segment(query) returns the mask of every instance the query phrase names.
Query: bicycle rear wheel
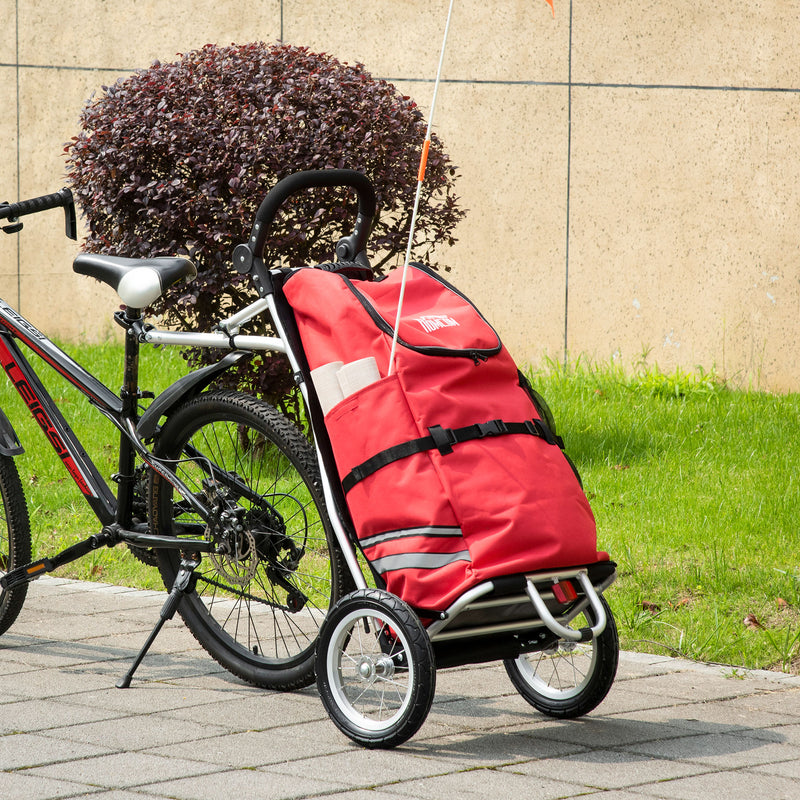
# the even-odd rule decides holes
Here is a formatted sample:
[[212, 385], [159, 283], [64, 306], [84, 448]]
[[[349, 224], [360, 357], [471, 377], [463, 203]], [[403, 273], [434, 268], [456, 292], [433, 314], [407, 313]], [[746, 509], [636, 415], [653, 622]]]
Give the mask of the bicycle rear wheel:
[[[13, 458], [0, 454], [0, 576], [19, 566], [29, 563], [31, 559], [31, 539], [28, 513], [23, 490]], [[13, 623], [21, 610], [26, 596], [28, 584], [24, 583], [9, 589], [0, 590], [0, 634], [4, 633]]]
[[[222, 665], [240, 678], [263, 687], [286, 690], [310, 685], [315, 679], [314, 656], [319, 630], [331, 604], [337, 601], [347, 580], [343, 559], [328, 522], [314, 450], [300, 431], [268, 404], [237, 392], [215, 391], [201, 395], [180, 407], [163, 426], [155, 454], [172, 462], [171, 468], [205, 505], [215, 509], [216, 521], [208, 524], [155, 472], [151, 479], [150, 510], [152, 529], [158, 535], [185, 535], [221, 542], [220, 530], [227, 524], [229, 552], [204, 555], [197, 571], [196, 591], [185, 596], [178, 611], [200, 644]], [[180, 552], [162, 549], [158, 552], [160, 572], [168, 589], [172, 586], [180, 565]], [[236, 531], [231, 547], [231, 529]]]

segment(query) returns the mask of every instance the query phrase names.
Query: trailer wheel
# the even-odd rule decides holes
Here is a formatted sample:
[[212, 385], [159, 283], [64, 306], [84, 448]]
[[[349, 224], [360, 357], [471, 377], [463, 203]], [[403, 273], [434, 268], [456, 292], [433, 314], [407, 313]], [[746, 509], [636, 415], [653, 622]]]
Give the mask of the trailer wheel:
[[[618, 662], [619, 647], [617, 630], [611, 611], [605, 599], [600, 597], [607, 616], [607, 624], [602, 633], [590, 642], [576, 643], [560, 639], [547, 649], [524, 654], [517, 658], [504, 661], [505, 668], [514, 686], [528, 703], [546, 715], [559, 718], [575, 718], [590, 712], [604, 699], [614, 681]], [[590, 606], [583, 614], [587, 621], [582, 621], [580, 615], [574, 622], [573, 627], [589, 627], [595, 623], [594, 614]]]
[[434, 697], [436, 677], [434, 657], [427, 633], [410, 607], [396, 596], [378, 589], [362, 589], [346, 595], [330, 611], [321, 628], [317, 656], [317, 683], [324, 706], [334, 724], [353, 741], [367, 748], [390, 748], [401, 744], [417, 732], [427, 717]]

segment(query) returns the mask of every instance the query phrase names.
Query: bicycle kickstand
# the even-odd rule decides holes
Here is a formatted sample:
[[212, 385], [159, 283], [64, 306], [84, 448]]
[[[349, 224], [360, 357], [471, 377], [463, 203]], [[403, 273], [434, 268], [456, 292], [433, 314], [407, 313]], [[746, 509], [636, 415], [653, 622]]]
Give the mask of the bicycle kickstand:
[[194, 571], [199, 565], [199, 561], [183, 558], [171, 590], [160, 612], [159, 619], [134, 661], [126, 675], [116, 684], [117, 688], [124, 689], [130, 686], [133, 675], [167, 620], [172, 619], [184, 595], [194, 591], [197, 579]]

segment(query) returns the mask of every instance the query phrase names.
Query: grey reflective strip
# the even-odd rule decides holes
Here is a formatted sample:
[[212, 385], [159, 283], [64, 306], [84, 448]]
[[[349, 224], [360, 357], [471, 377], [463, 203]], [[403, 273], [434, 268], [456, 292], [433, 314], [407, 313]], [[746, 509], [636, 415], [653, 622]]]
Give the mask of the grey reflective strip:
[[360, 540], [361, 547], [367, 548], [385, 542], [403, 538], [416, 536], [433, 537], [462, 537], [462, 532], [460, 528], [456, 527], [430, 527], [403, 529], [381, 533]]
[[472, 562], [468, 549], [454, 553], [411, 553], [388, 556], [371, 561], [372, 566], [376, 569], [379, 574], [402, 569], [437, 569], [459, 561]]

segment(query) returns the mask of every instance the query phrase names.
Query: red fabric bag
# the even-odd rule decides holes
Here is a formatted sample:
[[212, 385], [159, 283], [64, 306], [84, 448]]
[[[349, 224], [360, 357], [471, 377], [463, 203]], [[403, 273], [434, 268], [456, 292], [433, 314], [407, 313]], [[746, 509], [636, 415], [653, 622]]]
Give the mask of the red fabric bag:
[[589, 564], [609, 557], [597, 552], [594, 518], [576, 475], [547, 427], [514, 363], [493, 329], [467, 298], [427, 267], [410, 264], [393, 374], [386, 377], [402, 273], [398, 269], [379, 282], [353, 282], [339, 274], [311, 269], [296, 270], [284, 282], [284, 294], [293, 309], [306, 357], [312, 370], [332, 362], [350, 363], [369, 356], [375, 358], [380, 378], [334, 405], [324, 418], [360, 546], [387, 589], [418, 609], [443, 610], [472, 585], [504, 575]]

